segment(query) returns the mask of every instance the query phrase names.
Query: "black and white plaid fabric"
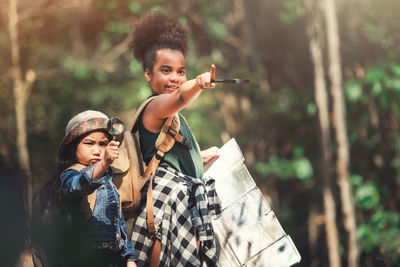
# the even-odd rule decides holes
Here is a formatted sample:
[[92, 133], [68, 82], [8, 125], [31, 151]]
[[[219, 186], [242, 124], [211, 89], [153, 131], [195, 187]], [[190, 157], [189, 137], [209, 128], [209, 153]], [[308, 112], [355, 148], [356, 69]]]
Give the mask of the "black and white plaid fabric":
[[[159, 167], [153, 181], [153, 205], [156, 229], [156, 233], [149, 233], [147, 229], [146, 216], [146, 203], [142, 203], [140, 208], [140, 213], [135, 223], [131, 240], [132, 247], [138, 255], [137, 266], [148, 266], [149, 264], [153, 243], [156, 237], [161, 241], [161, 252], [159, 266], [215, 266], [218, 259], [218, 253], [211, 220], [216, 219], [221, 215], [221, 204], [215, 190], [215, 183], [213, 179], [199, 179], [184, 175], [171, 168]], [[189, 207], [189, 200], [190, 196], [195, 200], [195, 204], [199, 214], [197, 226], [197, 235], [200, 242], [199, 256], [197, 255], [195, 233], [192, 224], [191, 216], [191, 211]], [[147, 191], [146, 185], [143, 189]]]

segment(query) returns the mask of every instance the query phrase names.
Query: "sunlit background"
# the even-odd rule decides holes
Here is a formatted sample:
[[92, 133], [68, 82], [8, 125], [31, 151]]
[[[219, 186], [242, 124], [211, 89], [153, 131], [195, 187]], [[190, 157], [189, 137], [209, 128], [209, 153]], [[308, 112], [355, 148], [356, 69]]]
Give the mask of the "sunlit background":
[[[217, 78], [250, 78], [250, 84], [234, 85], [220, 85], [214, 90], [207, 90], [192, 104], [183, 111], [202, 149], [213, 145], [220, 146], [233, 137], [241, 148], [250, 172], [275, 212], [284, 229], [292, 238], [303, 259], [297, 266], [328, 266], [330, 253], [327, 243], [323, 177], [320, 124], [315, 96], [315, 71], [310, 46], [312, 24], [318, 26], [327, 93], [330, 131], [330, 160], [327, 168], [331, 181], [337, 223], [340, 261], [343, 266], [348, 266], [349, 238], [345, 227], [336, 167], [337, 149], [333, 103], [329, 70], [329, 47], [324, 1], [304, 0], [220, 0], [216, 1], [138, 0], [17, 0], [17, 12], [13, 13], [9, 6], [16, 0], [0, 0], [0, 153], [1, 201], [7, 223], [2, 229], [0, 250], [11, 250], [3, 260], [13, 266], [25, 245], [24, 207], [21, 197], [29, 182], [27, 171], [32, 177], [32, 196], [35, 201], [42, 185], [55, 177], [57, 147], [64, 134], [64, 128], [71, 116], [86, 109], [101, 110], [110, 116], [120, 116], [128, 125], [137, 107], [150, 93], [142, 68], [129, 50], [130, 34], [136, 21], [147, 12], [158, 10], [178, 18], [190, 34], [190, 49], [186, 56], [188, 79], [209, 70], [211, 63], [216, 65]], [[360, 266], [400, 266], [400, 31], [398, 19], [400, 0], [336, 0], [336, 5], [343, 91], [345, 103], [345, 119], [350, 158], [347, 177], [350, 181], [357, 235]], [[18, 127], [18, 108], [26, 117], [26, 128]], [[25, 158], [21, 147], [24, 134], [27, 138]], [[14, 238], [11, 245], [5, 241]]]

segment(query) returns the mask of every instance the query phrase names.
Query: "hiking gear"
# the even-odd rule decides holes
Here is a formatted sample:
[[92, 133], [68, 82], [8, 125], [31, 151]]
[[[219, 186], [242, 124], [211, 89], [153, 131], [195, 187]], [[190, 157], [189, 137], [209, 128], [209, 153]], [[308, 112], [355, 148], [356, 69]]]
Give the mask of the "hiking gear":
[[123, 121], [117, 117], [114, 117], [109, 119], [107, 124], [107, 128], [112, 137], [113, 140], [116, 141], [122, 142], [124, 135], [124, 131], [125, 127]]
[[[171, 167], [184, 174], [189, 176], [198, 178], [203, 176], [203, 164], [199, 148], [198, 148], [196, 139], [184, 117], [179, 113], [180, 126], [179, 133], [187, 140], [184, 144], [180, 143], [174, 145], [170, 151], [166, 153], [163, 159], [160, 163], [160, 166]], [[156, 152], [155, 144], [160, 132], [155, 133], [150, 131], [145, 127], [141, 118], [140, 117], [138, 123], [139, 143], [144, 163], [148, 165]], [[189, 144], [186, 147], [185, 144]]]
[[[153, 179], [157, 169], [161, 161], [166, 153], [171, 150], [174, 145], [176, 141], [180, 143], [188, 145], [187, 139], [179, 133], [180, 125], [180, 120], [177, 112], [175, 114], [166, 119], [165, 123], [162, 127], [158, 137], [155, 144], [156, 150], [157, 150], [155, 154], [148, 165], [143, 177], [150, 179], [150, 184], [147, 190], [146, 196], [147, 218], [147, 223], [149, 232], [155, 232], [155, 228], [153, 210], [153, 201], [152, 197]], [[133, 119], [132, 128], [131, 134], [134, 135], [138, 129], [138, 120], [141, 114], [144, 109], [156, 96], [154, 96], [149, 98], [140, 106]]]
[[[157, 239], [162, 243], [159, 266], [205, 266], [215, 266], [217, 259], [217, 252], [215, 239], [211, 221], [219, 217], [221, 210], [219, 199], [215, 191], [214, 179], [196, 178], [185, 175], [169, 167], [159, 166], [154, 179], [154, 187], [152, 191], [152, 195], [154, 200], [154, 209], [155, 223], [157, 226], [157, 231], [153, 233], [149, 232], [147, 224], [147, 207], [145, 203], [142, 204], [143, 209], [136, 219], [132, 235], [131, 242], [134, 249], [138, 254], [137, 266], [148, 266], [154, 241]], [[194, 203], [199, 214], [196, 233], [192, 224], [192, 212], [190, 208], [190, 198], [195, 199]], [[197, 235], [200, 244], [199, 255], [197, 252], [197, 247], [195, 235]], [[150, 184], [150, 180], [145, 186], [144, 191]]]
[[213, 221], [213, 230], [220, 246], [220, 255], [217, 266], [290, 266], [300, 261], [301, 257], [289, 235], [287, 235], [277, 219], [277, 215], [273, 211], [248, 171], [244, 163], [244, 158], [236, 141], [232, 139], [220, 148], [220, 156], [209, 169], [205, 172], [205, 176], [215, 177], [215, 189], [220, 199], [223, 211], [221, 217]]

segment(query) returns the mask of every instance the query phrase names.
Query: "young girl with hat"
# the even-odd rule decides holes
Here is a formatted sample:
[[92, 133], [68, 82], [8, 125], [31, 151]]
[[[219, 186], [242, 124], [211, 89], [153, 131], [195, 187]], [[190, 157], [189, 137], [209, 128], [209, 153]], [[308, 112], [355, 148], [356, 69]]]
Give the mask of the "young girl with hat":
[[108, 116], [98, 111], [87, 110], [74, 116], [69, 122], [65, 130], [65, 136], [60, 145], [59, 152], [60, 168], [63, 170], [60, 177], [60, 183], [64, 197], [68, 203], [71, 221], [73, 225], [84, 226], [87, 231], [86, 237], [89, 245], [101, 259], [96, 266], [120, 266], [135, 267], [136, 255], [133, 251], [127, 233], [118, 192], [112, 181], [113, 173], [110, 166], [119, 154], [118, 150], [119, 142], [112, 140], [107, 128]]
[[[220, 212], [220, 203], [214, 188], [214, 180], [203, 177], [203, 163], [218, 157], [218, 148], [214, 147], [204, 151], [200, 151], [195, 138], [184, 118], [179, 113], [180, 129], [179, 133], [190, 141], [191, 145], [186, 145], [176, 142], [170, 151], [166, 153], [161, 161], [154, 177], [151, 198], [155, 224], [155, 230], [148, 226], [146, 221], [148, 209], [145, 202], [139, 208], [139, 215], [135, 223], [132, 236], [132, 246], [138, 253], [138, 266], [210, 266], [216, 265], [218, 258], [216, 246], [211, 220], [216, 218]], [[137, 23], [133, 36], [132, 47], [134, 55], [143, 64], [144, 76], [154, 97], [147, 105], [141, 114], [138, 121], [139, 140], [144, 162], [148, 165], [156, 152], [155, 143], [162, 127], [167, 118], [183, 109], [187, 105], [194, 100], [207, 88], [214, 88], [215, 66], [211, 65], [211, 71], [202, 74], [191, 80], [187, 80], [186, 75], [185, 55], [188, 45], [188, 40], [186, 32], [176, 21], [160, 13], [154, 13], [146, 16]], [[143, 192], [148, 191], [145, 185]]]

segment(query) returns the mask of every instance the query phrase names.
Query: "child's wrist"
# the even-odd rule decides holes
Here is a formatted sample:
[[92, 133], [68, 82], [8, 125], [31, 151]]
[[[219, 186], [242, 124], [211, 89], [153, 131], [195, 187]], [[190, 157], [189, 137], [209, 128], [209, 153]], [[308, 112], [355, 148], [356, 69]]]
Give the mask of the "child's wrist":
[[106, 164], [108, 163], [104, 160], [100, 160], [100, 165], [103, 171], [105, 172], [109, 166], [111, 164]]

